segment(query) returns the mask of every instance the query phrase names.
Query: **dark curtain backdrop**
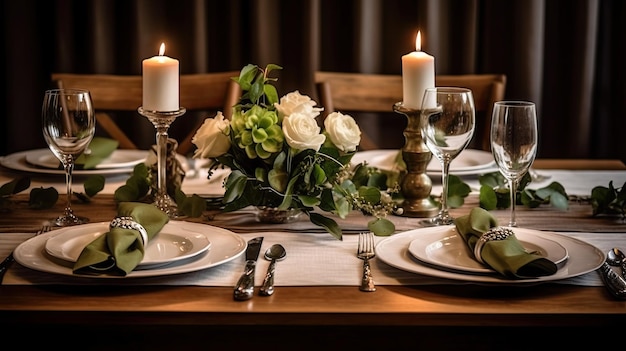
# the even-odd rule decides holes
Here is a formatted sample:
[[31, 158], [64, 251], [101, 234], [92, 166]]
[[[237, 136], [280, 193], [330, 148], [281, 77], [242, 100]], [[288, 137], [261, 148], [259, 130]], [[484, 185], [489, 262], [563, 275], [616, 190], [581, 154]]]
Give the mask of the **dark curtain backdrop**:
[[[180, 60], [181, 74], [238, 70], [247, 63], [262, 65], [273, 63], [283, 66], [278, 85], [281, 95], [296, 89], [315, 98], [312, 74], [316, 70], [393, 74], [401, 74], [401, 56], [413, 50], [417, 29], [422, 30], [422, 49], [436, 57], [436, 74], [503, 73], [508, 77], [507, 98], [534, 101], [538, 107], [540, 130], [539, 157], [619, 158], [626, 161], [625, 109], [626, 103], [626, 2], [622, 0], [237, 0], [48, 0], [7, 0], [2, 2], [2, 83], [4, 87], [0, 155], [45, 146], [39, 126], [40, 103], [52, 72], [124, 74], [141, 74], [141, 60], [155, 55], [161, 42], [166, 42], [166, 54]], [[128, 118], [124, 126], [144, 148], [154, 142], [154, 129], [148, 121], [138, 115]], [[389, 141], [388, 147], [399, 147], [403, 144], [401, 116], [392, 117], [394, 121], [367, 119], [380, 126], [380, 140]], [[181, 117], [172, 126], [171, 134], [187, 132], [195, 122]]]

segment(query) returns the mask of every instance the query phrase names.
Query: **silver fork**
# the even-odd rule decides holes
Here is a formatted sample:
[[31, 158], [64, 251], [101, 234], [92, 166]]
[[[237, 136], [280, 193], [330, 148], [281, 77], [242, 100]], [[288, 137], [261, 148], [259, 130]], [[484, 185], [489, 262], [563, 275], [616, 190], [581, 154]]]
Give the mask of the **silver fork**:
[[[1, 285], [5, 274], [9, 268], [15, 260], [13, 255], [13, 251], [11, 251], [11, 252], [0, 264], [0, 285]], [[40, 230], [36, 232], [35, 236], [37, 236], [49, 231], [53, 228], [49, 225], [43, 225], [41, 229]]]
[[374, 246], [374, 236], [372, 232], [368, 232], [366, 233], [359, 233], [357, 253], [357, 257], [363, 261], [363, 272], [361, 284], [359, 288], [361, 291], [370, 292], [377, 291], [371, 274], [371, 270], [369, 260], [375, 257]]

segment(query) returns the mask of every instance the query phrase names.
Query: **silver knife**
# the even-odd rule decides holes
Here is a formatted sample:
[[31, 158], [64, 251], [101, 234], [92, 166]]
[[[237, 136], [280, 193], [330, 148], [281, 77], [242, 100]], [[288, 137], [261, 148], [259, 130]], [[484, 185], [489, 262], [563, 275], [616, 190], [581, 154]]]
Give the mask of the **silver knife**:
[[234, 289], [234, 299], [241, 301], [250, 299], [253, 295], [254, 287], [254, 279], [256, 263], [258, 258], [263, 240], [263, 237], [257, 237], [248, 241], [246, 252], [246, 262], [245, 271], [239, 279]]

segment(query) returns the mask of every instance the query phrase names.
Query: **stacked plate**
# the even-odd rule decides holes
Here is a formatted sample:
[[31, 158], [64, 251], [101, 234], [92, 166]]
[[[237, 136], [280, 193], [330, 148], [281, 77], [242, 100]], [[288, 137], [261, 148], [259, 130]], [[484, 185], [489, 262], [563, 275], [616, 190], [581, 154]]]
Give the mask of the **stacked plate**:
[[524, 279], [512, 279], [505, 277], [474, 259], [472, 254], [454, 226], [440, 226], [418, 229], [396, 234], [380, 242], [376, 248], [377, 258], [394, 267], [410, 272], [448, 279], [486, 283], [502, 283], [507, 284], [534, 283], [566, 279], [587, 273], [600, 267], [605, 259], [605, 254], [595, 247], [583, 241], [561, 234], [521, 228], [511, 228], [526, 250], [536, 252], [556, 263], [559, 268], [556, 274], [548, 276]]
[[[59, 161], [48, 148], [32, 150], [14, 153], [1, 158], [0, 164], [11, 169], [35, 173], [48, 174], [64, 174], [64, 170], [59, 167]], [[101, 162], [93, 169], [84, 170], [76, 168], [73, 172], [74, 175], [106, 174], [118, 174], [131, 173], [135, 165], [145, 161], [149, 151], [143, 150], [125, 150], [119, 149], [114, 151], [109, 157]]]
[[[484, 174], [484, 173], [497, 172], [498, 169], [491, 153], [483, 150], [467, 149], [461, 152], [450, 164], [450, 173], [458, 176]], [[352, 157], [352, 164], [356, 165], [365, 161], [371, 166], [388, 171], [392, 171], [397, 170], [397, 166], [396, 159], [401, 158], [401, 151], [389, 149], [387, 150], [373, 150], [358, 152]], [[441, 176], [441, 165], [439, 161], [433, 157], [427, 166], [427, 174], [431, 176]]]
[[105, 275], [92, 276], [74, 274], [72, 268], [84, 247], [98, 237], [108, 231], [109, 222], [94, 223], [63, 228], [36, 236], [18, 246], [14, 252], [15, 260], [22, 265], [35, 270], [58, 274], [94, 278], [128, 278], [158, 276], [191, 272], [208, 268], [222, 264], [235, 258], [243, 253], [246, 247], [246, 241], [237, 234], [225, 229], [203, 224], [179, 221], [170, 221], [164, 227], [146, 246], [144, 258], [135, 270], [125, 277]]

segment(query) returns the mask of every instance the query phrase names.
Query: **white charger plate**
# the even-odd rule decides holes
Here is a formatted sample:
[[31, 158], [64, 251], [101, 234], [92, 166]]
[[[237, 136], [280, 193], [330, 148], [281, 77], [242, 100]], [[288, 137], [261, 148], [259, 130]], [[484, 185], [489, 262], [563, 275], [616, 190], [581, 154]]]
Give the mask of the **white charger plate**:
[[[128, 168], [133, 168], [137, 163], [145, 162], [148, 152], [143, 150], [129, 150], [119, 149], [113, 151], [110, 156], [103, 160], [92, 169]], [[37, 149], [27, 153], [25, 158], [28, 163], [35, 166], [57, 170], [59, 170], [60, 160], [48, 149]]]
[[[469, 149], [465, 149], [450, 163], [450, 173], [454, 175], [474, 175], [499, 171], [491, 153], [483, 150]], [[365, 161], [371, 166], [388, 171], [395, 171], [395, 159], [400, 150], [389, 149], [383, 150], [370, 150], [358, 152], [352, 157], [351, 163], [355, 165]], [[441, 175], [441, 163], [433, 156], [426, 169], [427, 173], [435, 175]]]
[[[149, 269], [194, 257], [208, 250], [211, 244], [205, 234], [184, 231], [168, 232], [164, 229], [151, 239], [145, 248], [144, 259], [138, 264], [137, 269]], [[72, 263], [76, 262], [82, 251], [86, 246], [98, 237], [106, 233], [109, 229], [109, 223], [101, 222], [69, 227], [60, 229], [58, 234], [45, 242], [45, 249], [48, 254], [55, 257]]]
[[[411, 242], [408, 249], [413, 256], [422, 262], [454, 271], [478, 274], [498, 274], [497, 272], [485, 265], [478, 262], [473, 256], [463, 239], [454, 227], [449, 227], [448, 230], [434, 231], [422, 234]], [[536, 235], [530, 230], [519, 228], [509, 228], [515, 231], [515, 235], [522, 245], [529, 252], [536, 252], [540, 255], [559, 265], [568, 259], [568, 251], [561, 245], [555, 241]]]
[[104, 279], [121, 279], [162, 276], [192, 272], [220, 265], [236, 258], [243, 254], [247, 246], [246, 242], [242, 237], [235, 233], [225, 229], [204, 224], [180, 221], [170, 221], [163, 227], [162, 232], [171, 233], [191, 232], [204, 235], [211, 243], [211, 249], [206, 251], [193, 260], [185, 260], [152, 269], [134, 270], [125, 276], [103, 275], [84, 275], [74, 274], [72, 270], [72, 264], [55, 258], [47, 254], [45, 250], [46, 241], [58, 235], [63, 230], [54, 230], [34, 237], [19, 245], [14, 252], [14, 258], [20, 264], [28, 268], [44, 272], [83, 278]]
[[391, 266], [408, 272], [441, 278], [462, 281], [479, 283], [512, 285], [527, 284], [533, 284], [565, 279], [578, 276], [595, 270], [601, 266], [606, 256], [602, 251], [590, 244], [575, 238], [552, 232], [546, 232], [527, 229], [528, 231], [537, 236], [557, 242], [567, 250], [569, 257], [554, 275], [524, 279], [511, 279], [499, 274], [482, 275], [451, 271], [425, 264], [413, 257], [408, 249], [411, 242], [421, 236], [434, 232], [448, 231], [452, 226], [439, 226], [412, 230], [396, 234], [380, 241], [375, 248], [377, 258]]
[[[29, 163], [26, 159], [34, 154], [41, 154], [43, 151], [52, 152], [48, 149], [37, 149], [27, 151], [17, 152], [0, 158], [0, 164], [5, 167], [15, 170], [32, 173], [55, 175], [65, 175], [64, 170], [60, 169], [54, 169], [46, 167], [39, 167]], [[73, 170], [73, 175], [87, 175], [100, 174], [104, 175], [132, 173], [134, 167], [121, 167], [119, 168], [91, 169], [85, 170], [77, 169]], [[135, 150], [118, 150], [121, 152], [131, 151], [135, 152], [138, 151], [143, 152], [144, 160], [147, 154], [147, 151]]]

